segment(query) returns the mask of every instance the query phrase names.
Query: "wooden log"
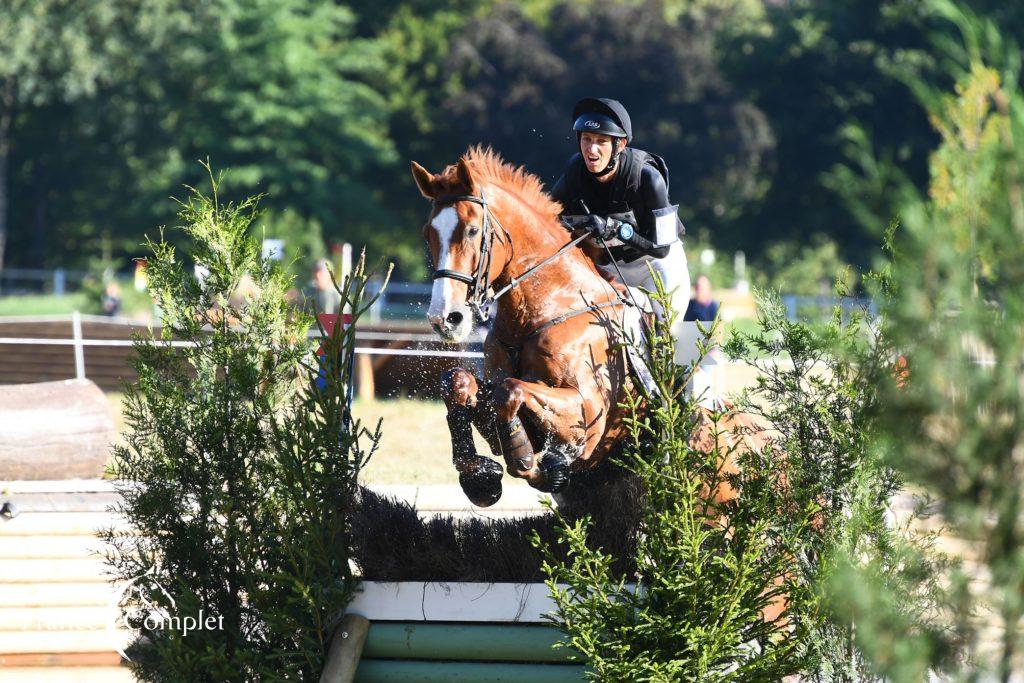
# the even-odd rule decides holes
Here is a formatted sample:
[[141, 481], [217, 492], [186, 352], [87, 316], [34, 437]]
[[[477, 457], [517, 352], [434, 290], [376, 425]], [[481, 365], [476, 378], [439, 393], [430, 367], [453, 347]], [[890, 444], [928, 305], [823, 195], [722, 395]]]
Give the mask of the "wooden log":
[[111, 445], [116, 436], [113, 414], [104, 393], [90, 380], [66, 380], [54, 382], [0, 386], [0, 480], [99, 478], [111, 453]]
[[355, 676], [360, 660], [369, 627], [369, 621], [365, 617], [355, 614], [346, 614], [339, 625], [331, 641], [326, 662], [320, 678], [320, 683], [351, 683]]
[[358, 389], [358, 396], [361, 401], [373, 401], [376, 393], [374, 377], [374, 368], [371, 357], [365, 354], [357, 354], [355, 360], [356, 377], [354, 378]]

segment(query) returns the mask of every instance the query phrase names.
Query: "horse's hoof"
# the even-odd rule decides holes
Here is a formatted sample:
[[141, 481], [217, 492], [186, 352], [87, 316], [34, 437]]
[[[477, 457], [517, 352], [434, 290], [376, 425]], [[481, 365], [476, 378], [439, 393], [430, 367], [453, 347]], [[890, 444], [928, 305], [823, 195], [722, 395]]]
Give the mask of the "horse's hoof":
[[501, 480], [505, 470], [495, 461], [479, 455], [478, 466], [472, 473], [460, 473], [459, 478], [460, 485], [467, 498], [475, 505], [479, 507], [489, 507], [498, 501], [502, 494], [502, 487]]
[[542, 458], [540, 464], [540, 469], [543, 474], [543, 484], [538, 490], [550, 493], [559, 493], [568, 487], [570, 478], [569, 460], [562, 452], [554, 451], [545, 454]]

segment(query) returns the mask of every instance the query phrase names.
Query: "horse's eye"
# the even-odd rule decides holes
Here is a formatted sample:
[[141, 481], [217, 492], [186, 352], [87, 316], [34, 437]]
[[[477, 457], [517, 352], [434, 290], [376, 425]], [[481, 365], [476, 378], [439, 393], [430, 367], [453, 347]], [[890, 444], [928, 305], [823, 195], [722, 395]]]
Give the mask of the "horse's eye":
[[467, 231], [468, 236], [472, 237], [478, 235], [481, 229], [477, 226], [470, 226]]

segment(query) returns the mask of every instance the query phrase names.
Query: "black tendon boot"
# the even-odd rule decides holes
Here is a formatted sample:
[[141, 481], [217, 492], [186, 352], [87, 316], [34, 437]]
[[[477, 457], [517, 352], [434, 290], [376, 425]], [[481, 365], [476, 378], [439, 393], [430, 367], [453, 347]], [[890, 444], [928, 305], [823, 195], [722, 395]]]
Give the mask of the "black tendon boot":
[[549, 493], [558, 493], [562, 491], [568, 486], [570, 476], [569, 461], [564, 453], [556, 449], [549, 449], [541, 459], [540, 468], [544, 476], [544, 484], [537, 489]]
[[467, 498], [477, 507], [489, 507], [500, 499], [502, 492], [501, 479], [503, 475], [503, 469], [495, 460], [477, 455], [473, 440], [469, 409], [463, 406], [450, 406], [447, 417], [452, 439], [454, 464], [459, 473], [459, 483]]

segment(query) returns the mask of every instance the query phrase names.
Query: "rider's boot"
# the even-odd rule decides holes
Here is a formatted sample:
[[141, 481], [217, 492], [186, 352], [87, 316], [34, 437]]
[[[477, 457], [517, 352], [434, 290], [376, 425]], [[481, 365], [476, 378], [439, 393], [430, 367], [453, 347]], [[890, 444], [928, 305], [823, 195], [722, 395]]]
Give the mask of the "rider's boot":
[[459, 474], [459, 483], [467, 498], [477, 507], [489, 507], [500, 499], [502, 492], [501, 479], [503, 475], [503, 468], [495, 461], [477, 454], [473, 440], [470, 413], [470, 408], [458, 405], [451, 405], [448, 409], [448, 423], [452, 439], [453, 451], [453, 462]]

